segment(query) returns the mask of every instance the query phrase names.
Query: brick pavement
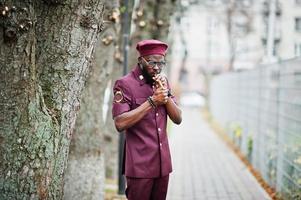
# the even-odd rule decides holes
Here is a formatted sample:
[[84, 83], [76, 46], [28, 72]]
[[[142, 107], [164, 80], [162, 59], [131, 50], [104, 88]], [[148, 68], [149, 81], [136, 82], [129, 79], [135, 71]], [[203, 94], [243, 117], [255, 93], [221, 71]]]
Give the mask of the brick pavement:
[[206, 122], [202, 118], [200, 110], [196, 108], [183, 108], [183, 123], [179, 126], [172, 126], [170, 132], [170, 139], [169, 139], [173, 163], [173, 172], [170, 178], [170, 182], [167, 200], [266, 200], [271, 198], [262, 188], [243, 163], [239, 159], [213, 131]]

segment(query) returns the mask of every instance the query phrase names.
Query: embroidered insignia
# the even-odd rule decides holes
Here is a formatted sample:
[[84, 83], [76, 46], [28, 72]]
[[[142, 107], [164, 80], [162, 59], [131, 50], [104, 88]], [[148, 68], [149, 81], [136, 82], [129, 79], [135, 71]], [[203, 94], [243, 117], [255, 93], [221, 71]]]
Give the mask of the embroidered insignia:
[[114, 95], [114, 102], [119, 103], [123, 100], [123, 95], [122, 91], [118, 90], [120, 91], [116, 91]]

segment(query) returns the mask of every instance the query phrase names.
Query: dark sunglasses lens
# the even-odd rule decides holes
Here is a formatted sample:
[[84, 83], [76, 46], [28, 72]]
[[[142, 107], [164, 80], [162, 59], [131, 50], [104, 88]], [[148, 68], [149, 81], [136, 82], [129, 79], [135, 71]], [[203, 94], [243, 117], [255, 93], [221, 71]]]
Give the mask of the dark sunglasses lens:
[[164, 62], [157, 62], [149, 61], [149, 65], [151, 65], [153, 67], [157, 66], [162, 67], [163, 67], [167, 64]]
[[160, 66], [164, 67], [166, 64], [165, 62], [160, 62]]

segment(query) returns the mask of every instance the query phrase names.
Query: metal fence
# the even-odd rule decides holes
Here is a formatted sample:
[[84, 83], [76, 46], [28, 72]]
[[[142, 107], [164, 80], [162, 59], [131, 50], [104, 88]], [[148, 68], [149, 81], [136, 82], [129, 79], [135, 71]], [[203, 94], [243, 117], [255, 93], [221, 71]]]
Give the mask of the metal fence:
[[275, 188], [284, 199], [301, 199], [301, 59], [295, 59], [271, 65], [264, 65], [252, 70], [224, 74], [214, 77], [211, 83], [210, 90], [210, 110], [215, 120], [224, 127], [228, 134], [235, 143], [247, 157], [257, 171], [259, 171], [267, 183], [271, 186]]

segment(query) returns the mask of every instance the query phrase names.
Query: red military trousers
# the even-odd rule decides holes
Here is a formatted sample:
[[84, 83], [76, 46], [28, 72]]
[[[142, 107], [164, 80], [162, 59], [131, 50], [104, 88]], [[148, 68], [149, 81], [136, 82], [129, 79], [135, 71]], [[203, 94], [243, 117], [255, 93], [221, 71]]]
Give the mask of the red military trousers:
[[157, 178], [138, 178], [126, 177], [127, 187], [125, 192], [128, 199], [129, 200], [165, 200], [166, 198], [168, 186], [169, 179], [169, 175], [166, 176]]

